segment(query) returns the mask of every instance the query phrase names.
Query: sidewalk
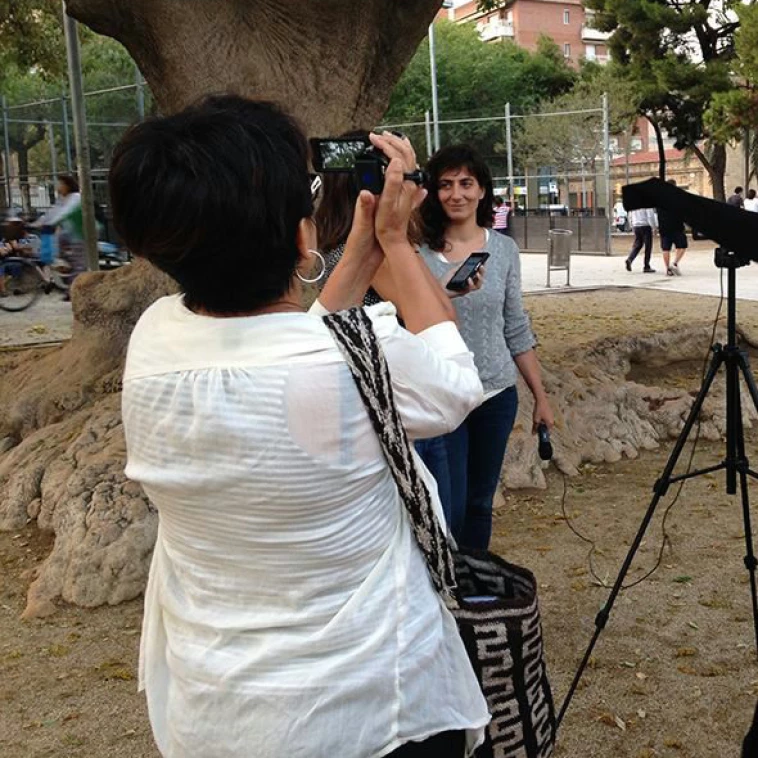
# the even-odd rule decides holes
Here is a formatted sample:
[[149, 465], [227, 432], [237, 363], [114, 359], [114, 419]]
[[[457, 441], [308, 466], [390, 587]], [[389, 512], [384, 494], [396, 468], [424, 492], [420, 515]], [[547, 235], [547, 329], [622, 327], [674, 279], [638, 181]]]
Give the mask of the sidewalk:
[[[651, 265], [657, 272], [653, 274], [642, 273], [643, 255], [639, 254], [631, 273], [626, 271], [624, 263], [626, 254], [620, 252], [626, 247], [623, 239], [614, 241], [614, 256], [571, 254], [570, 288], [565, 287], [566, 271], [551, 271], [551, 288], [547, 290], [547, 254], [521, 253], [523, 291], [528, 293], [541, 292], [564, 292], [586, 288], [609, 287], [635, 287], [683, 293], [719, 296], [721, 270], [714, 266], [714, 243], [697, 242], [687, 252], [680, 265], [682, 276], [666, 277], [660, 250], [654, 249]], [[737, 270], [737, 299], [758, 300], [758, 263]], [[726, 271], [724, 271], [724, 292], [726, 293]], [[631, 237], [627, 247], [631, 248]]]

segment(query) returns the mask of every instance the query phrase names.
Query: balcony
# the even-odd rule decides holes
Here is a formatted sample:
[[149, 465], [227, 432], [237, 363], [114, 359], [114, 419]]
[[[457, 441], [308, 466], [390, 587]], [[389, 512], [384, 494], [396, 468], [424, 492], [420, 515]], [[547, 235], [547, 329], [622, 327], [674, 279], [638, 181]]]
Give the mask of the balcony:
[[583, 42], [590, 43], [606, 43], [612, 33], [603, 32], [586, 25], [583, 25], [581, 29], [581, 38]]
[[497, 21], [488, 23], [482, 26], [479, 31], [480, 37], [484, 42], [514, 37], [514, 30], [513, 25], [504, 21]]

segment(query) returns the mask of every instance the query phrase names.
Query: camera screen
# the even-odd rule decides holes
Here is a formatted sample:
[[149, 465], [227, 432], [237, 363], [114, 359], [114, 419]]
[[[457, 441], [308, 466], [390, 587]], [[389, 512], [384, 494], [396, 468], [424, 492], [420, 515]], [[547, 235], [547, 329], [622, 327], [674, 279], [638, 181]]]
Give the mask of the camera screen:
[[318, 140], [318, 153], [321, 171], [339, 171], [352, 170], [355, 164], [356, 156], [363, 152], [368, 144], [366, 140], [362, 138], [354, 139], [326, 140]]

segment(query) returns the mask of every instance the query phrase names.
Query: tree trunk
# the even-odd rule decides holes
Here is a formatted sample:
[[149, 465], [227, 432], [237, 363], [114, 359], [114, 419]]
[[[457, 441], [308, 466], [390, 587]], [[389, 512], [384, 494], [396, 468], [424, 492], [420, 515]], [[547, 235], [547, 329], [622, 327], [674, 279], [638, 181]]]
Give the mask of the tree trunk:
[[707, 154], [696, 145], [693, 146], [692, 150], [708, 173], [712, 188], [713, 198], [722, 202], [726, 201], [725, 184], [726, 163], [727, 159], [725, 145], [713, 144], [706, 148]]
[[665, 149], [663, 141], [662, 132], [659, 124], [656, 118], [650, 115], [646, 114], [646, 117], [653, 127], [656, 136], [656, 140], [659, 159], [659, 178], [664, 182], [666, 178], [666, 162]]
[[277, 100], [300, 118], [312, 136], [325, 136], [349, 129], [374, 126], [384, 112], [392, 90], [440, 6], [442, 0], [313, 0], [304, 3], [296, 0], [166, 0], [68, 0], [68, 13], [96, 31], [116, 38], [128, 49], [152, 90], [162, 112], [173, 112], [208, 92], [233, 91], [246, 95]]
[[[144, 263], [138, 262], [114, 272], [81, 275], [72, 291], [75, 322], [72, 340], [56, 351], [18, 365], [0, 376], [0, 452], [0, 508], [0, 528], [13, 529], [31, 519], [56, 534], [55, 546], [30, 588], [26, 616], [40, 615], [53, 611], [55, 598], [88, 606], [117, 602], [137, 596], [144, 587], [157, 518], [138, 486], [126, 480], [123, 473], [125, 454], [119, 411], [120, 378], [128, 338], [139, 315], [153, 300], [175, 289], [171, 281]], [[67, 0], [68, 13], [96, 31], [116, 38], [130, 51], [151, 88], [161, 113], [173, 112], [209, 92], [232, 91], [253, 97], [277, 100], [299, 118], [311, 136], [326, 136], [354, 128], [375, 126], [385, 110], [391, 91], [441, 4], [441, 0], [315, 0], [305, 3], [292, 0], [77, 0]]]

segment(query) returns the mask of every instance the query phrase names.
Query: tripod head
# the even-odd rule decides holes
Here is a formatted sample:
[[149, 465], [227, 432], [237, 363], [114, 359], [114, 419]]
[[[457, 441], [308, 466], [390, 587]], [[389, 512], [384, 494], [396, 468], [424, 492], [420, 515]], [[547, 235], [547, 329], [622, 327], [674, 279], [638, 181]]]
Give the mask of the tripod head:
[[717, 247], [714, 251], [714, 264], [717, 268], [732, 269], [736, 269], [750, 265], [751, 260], [745, 256], [722, 247]]

